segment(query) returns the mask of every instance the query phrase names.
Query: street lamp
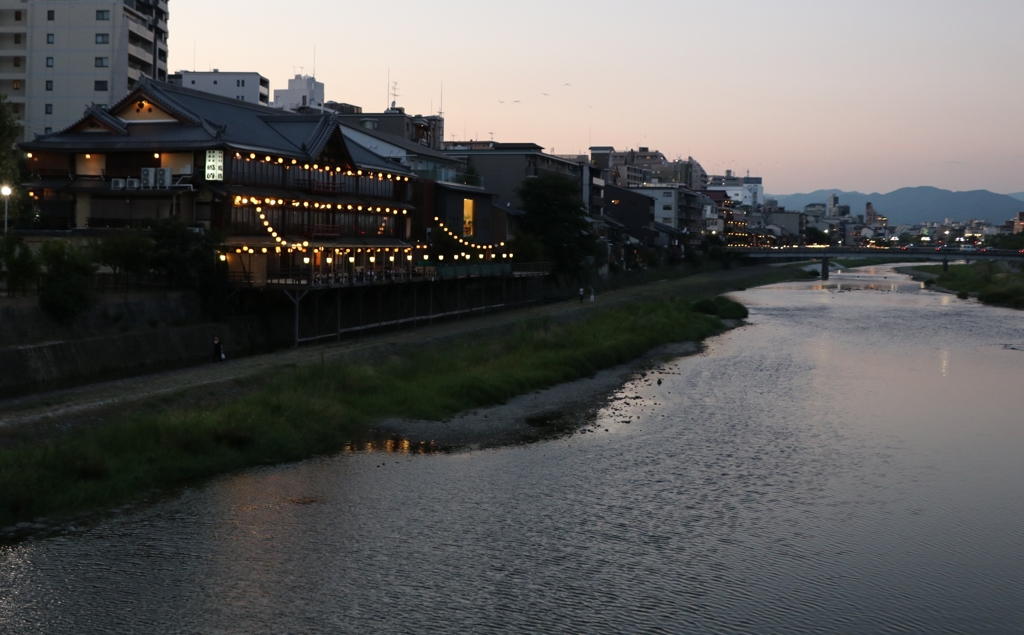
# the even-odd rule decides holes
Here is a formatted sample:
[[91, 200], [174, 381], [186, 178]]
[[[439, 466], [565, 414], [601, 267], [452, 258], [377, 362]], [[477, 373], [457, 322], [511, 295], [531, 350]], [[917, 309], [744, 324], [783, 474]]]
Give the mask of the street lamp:
[[4, 198], [5, 203], [4, 224], [4, 234], [7, 235], [8, 225], [8, 208], [9, 196], [11, 195], [12, 191], [9, 186], [4, 185], [0, 190], [0, 194], [2, 194]]

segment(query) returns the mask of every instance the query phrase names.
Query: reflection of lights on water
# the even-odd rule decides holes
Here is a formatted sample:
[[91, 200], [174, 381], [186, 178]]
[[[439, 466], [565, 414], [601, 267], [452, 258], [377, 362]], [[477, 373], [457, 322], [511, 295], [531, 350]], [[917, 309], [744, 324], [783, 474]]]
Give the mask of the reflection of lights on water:
[[949, 368], [949, 351], [944, 349], [940, 351], [940, 363], [941, 373], [943, 377], [948, 376]]
[[432, 441], [428, 442], [418, 442], [414, 443], [405, 438], [388, 438], [388, 439], [346, 444], [343, 449], [344, 453], [349, 454], [358, 452], [371, 453], [380, 452], [402, 454], [426, 454], [437, 453], [443, 450]]

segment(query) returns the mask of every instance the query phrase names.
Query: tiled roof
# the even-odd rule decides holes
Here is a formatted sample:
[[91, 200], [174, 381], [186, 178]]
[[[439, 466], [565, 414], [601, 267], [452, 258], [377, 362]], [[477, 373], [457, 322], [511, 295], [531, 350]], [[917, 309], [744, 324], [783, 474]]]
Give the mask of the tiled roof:
[[[62, 131], [37, 137], [34, 141], [21, 144], [22, 148], [33, 151], [73, 151], [194, 150], [217, 148], [242, 150], [304, 160], [316, 161], [334, 134], [342, 141], [356, 166], [406, 175], [412, 174], [400, 165], [376, 154], [343, 137], [338, 120], [333, 113], [299, 115], [144, 78], [131, 93], [109, 109], [90, 106], [81, 119]], [[152, 122], [126, 121], [112, 114], [119, 111], [124, 105], [145, 97], [178, 120], [174, 122]], [[111, 133], [74, 131], [91, 118]]]

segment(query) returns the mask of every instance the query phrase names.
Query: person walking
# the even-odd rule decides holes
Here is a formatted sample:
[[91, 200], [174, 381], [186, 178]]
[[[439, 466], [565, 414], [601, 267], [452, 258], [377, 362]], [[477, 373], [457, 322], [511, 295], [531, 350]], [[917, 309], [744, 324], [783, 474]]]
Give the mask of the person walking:
[[582, 303], [584, 302], [585, 290], [583, 287], [580, 287], [579, 292], [579, 302]]
[[223, 347], [221, 342], [218, 336], [215, 336], [213, 340], [213, 354], [214, 362], [219, 363], [224, 361], [226, 357], [223, 351]]

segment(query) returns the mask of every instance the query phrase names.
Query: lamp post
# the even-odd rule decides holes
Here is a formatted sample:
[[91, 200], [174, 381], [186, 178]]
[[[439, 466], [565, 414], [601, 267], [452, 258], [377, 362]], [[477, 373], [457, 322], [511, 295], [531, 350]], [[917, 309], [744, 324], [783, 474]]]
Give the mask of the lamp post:
[[4, 234], [7, 235], [8, 225], [8, 209], [9, 197], [12, 192], [11, 187], [4, 185], [0, 190], [0, 194], [2, 194], [4, 198], [5, 203], [4, 222]]

